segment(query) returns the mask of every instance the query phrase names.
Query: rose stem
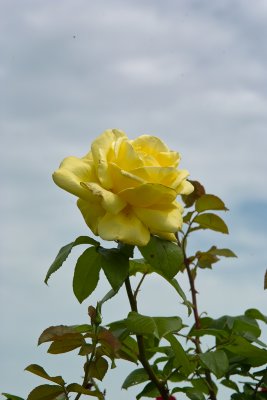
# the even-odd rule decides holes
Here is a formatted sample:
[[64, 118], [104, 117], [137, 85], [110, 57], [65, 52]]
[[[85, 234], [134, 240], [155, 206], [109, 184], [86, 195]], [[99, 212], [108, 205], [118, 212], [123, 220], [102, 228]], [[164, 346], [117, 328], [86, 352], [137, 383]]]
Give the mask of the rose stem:
[[[155, 385], [159, 391], [163, 399], [163, 400], [167, 400], [169, 399], [169, 395], [168, 390], [164, 383], [158, 379], [145, 356], [145, 349], [144, 345], [143, 336], [141, 335], [136, 335], [139, 352], [139, 360], [143, 366], [147, 373], [150, 379]], [[127, 277], [125, 281], [125, 285], [129, 301], [131, 307], [131, 311], [138, 312], [137, 302], [135, 297], [133, 293], [129, 277]]]

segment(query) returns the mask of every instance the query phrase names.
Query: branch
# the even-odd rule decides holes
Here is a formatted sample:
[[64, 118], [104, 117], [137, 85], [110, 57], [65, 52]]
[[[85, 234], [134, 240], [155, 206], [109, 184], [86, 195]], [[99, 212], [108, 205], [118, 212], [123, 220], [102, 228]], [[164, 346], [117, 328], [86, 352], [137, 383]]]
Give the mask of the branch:
[[[146, 357], [145, 353], [145, 349], [143, 337], [142, 335], [136, 335], [139, 353], [139, 360], [143, 366], [147, 373], [150, 379], [155, 385], [159, 391], [161, 395], [163, 400], [168, 400], [169, 398], [169, 392], [165, 384], [160, 380], [158, 378], [151, 367]], [[138, 312], [136, 297], [133, 293], [129, 277], [127, 277], [125, 281], [125, 285], [129, 301], [131, 308], [132, 311]]]

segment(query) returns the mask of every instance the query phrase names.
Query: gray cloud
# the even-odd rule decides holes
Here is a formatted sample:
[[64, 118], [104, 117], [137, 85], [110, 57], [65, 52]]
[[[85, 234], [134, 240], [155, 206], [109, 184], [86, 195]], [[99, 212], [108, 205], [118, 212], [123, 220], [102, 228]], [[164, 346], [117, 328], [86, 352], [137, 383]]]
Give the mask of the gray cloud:
[[[5, 328], [1, 333], [3, 346], [1, 389], [23, 395], [38, 381], [21, 372], [27, 363], [38, 362], [57, 374], [53, 359], [35, 346], [37, 336], [48, 324], [84, 322], [86, 315], [86, 306], [79, 306], [71, 293], [71, 278], [77, 252], [46, 288], [41, 281], [59, 247], [77, 236], [88, 232], [75, 205], [75, 199], [56, 188], [51, 179], [51, 173], [66, 155], [82, 156], [87, 152], [92, 140], [106, 128], [117, 127], [124, 129], [132, 138], [146, 132], [159, 136], [172, 148], [182, 153], [182, 166], [190, 171], [192, 178], [201, 180], [209, 191], [222, 196], [232, 211], [226, 218], [233, 234], [229, 237], [207, 235], [193, 241], [192, 248], [202, 245], [204, 249], [215, 242], [234, 249], [239, 255], [239, 259], [217, 267], [213, 274], [204, 271], [200, 278], [201, 308], [213, 313], [238, 313], [252, 305], [262, 307], [261, 279], [263, 272], [266, 227], [259, 223], [267, 202], [266, 176], [266, 147], [267, 102], [266, 83], [267, 57], [265, 44], [267, 14], [266, 1], [259, 0], [256, 8], [247, 0], [213, 2], [207, 1], [122, 1], [117, 0], [92, 2], [84, 1], [23, 1], [14, 0], [1, 3], [0, 44], [1, 123], [2, 145], [0, 151], [2, 197], [1, 276], [2, 321]], [[143, 301], [143, 312], [160, 313], [171, 303], [170, 313], [182, 313], [172, 294], [166, 293], [166, 301], [154, 309], [150, 300], [156, 290], [164, 290], [160, 281], [153, 278]], [[111, 373], [108, 383], [112, 389], [109, 398], [131, 399], [135, 392], [119, 392], [123, 369]], [[115, 311], [122, 306], [122, 313], [126, 314], [129, 309], [122, 297], [106, 306], [107, 314], [112, 318], [122, 318]], [[223, 294], [227, 289], [227, 299], [210, 302], [210, 293], [214, 296], [220, 289]], [[104, 282], [92, 299], [92, 304], [108, 289]], [[71, 379], [76, 370], [70, 365], [65, 372]], [[237, 287], [229, 277], [235, 276], [242, 283]], [[256, 281], [251, 282], [251, 273]]]

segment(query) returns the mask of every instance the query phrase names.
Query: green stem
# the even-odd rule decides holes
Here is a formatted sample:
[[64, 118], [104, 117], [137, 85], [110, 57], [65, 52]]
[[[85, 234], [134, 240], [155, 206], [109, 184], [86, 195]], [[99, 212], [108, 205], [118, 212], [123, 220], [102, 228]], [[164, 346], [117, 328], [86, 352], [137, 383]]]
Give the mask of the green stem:
[[[85, 365], [84, 378], [82, 383], [82, 387], [85, 388], [86, 388], [89, 382], [89, 380], [92, 381], [92, 386], [94, 386], [97, 391], [98, 391], [100, 392], [98, 393], [103, 395], [96, 384], [92, 378], [91, 380], [89, 374], [90, 372], [91, 364], [95, 356], [96, 353], [97, 341], [98, 343], [97, 338], [98, 328], [99, 327], [95, 326], [95, 332], [96, 338], [93, 338], [92, 342], [93, 346], [92, 353], [91, 351], [90, 359], [87, 354], [86, 357], [86, 361]], [[74, 400], [79, 400], [80, 396], [81, 398], [81, 393], [79, 393], [75, 396]], [[104, 400], [104, 396], [101, 398]]]
[[[169, 392], [167, 387], [163, 381], [159, 380], [149, 363], [146, 357], [145, 352], [144, 340], [142, 335], [136, 335], [139, 353], [139, 360], [143, 366], [147, 373], [150, 379], [155, 385], [159, 391], [163, 399], [164, 400], [168, 400], [169, 398]], [[136, 298], [133, 293], [129, 277], [127, 277], [125, 281], [125, 285], [130, 305], [132, 311], [137, 312], [138, 312], [138, 310]]]
[[[191, 292], [193, 308], [193, 312], [195, 321], [195, 327], [197, 330], [201, 329], [201, 324], [198, 310], [197, 297], [197, 291], [195, 285], [195, 281], [194, 277], [190, 268], [190, 263], [187, 257], [186, 250], [186, 239], [190, 232], [190, 223], [188, 229], [182, 241], [181, 246], [183, 253], [184, 259], [184, 263], [187, 273]], [[216, 400], [216, 394], [213, 388], [213, 383], [210, 372], [211, 371], [205, 370], [205, 378], [208, 385], [209, 389], [210, 400]], [[202, 353], [201, 345], [200, 344], [200, 340], [198, 336], [196, 336], [194, 341], [196, 349], [196, 353], [198, 354]]]

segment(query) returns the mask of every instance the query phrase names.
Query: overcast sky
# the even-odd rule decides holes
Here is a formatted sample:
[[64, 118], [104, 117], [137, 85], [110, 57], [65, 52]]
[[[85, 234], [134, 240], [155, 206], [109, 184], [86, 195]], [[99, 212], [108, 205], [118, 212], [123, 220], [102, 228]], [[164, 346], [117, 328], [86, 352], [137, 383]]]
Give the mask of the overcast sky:
[[[90, 234], [75, 204], [75, 199], [54, 185], [50, 176], [64, 157], [70, 155], [83, 156], [88, 150], [93, 139], [107, 128], [120, 128], [133, 138], [145, 133], [158, 136], [182, 155], [182, 167], [190, 170], [191, 178], [201, 181], [209, 192], [221, 196], [231, 210], [226, 218], [230, 228], [230, 236], [202, 234], [193, 240], [192, 247], [206, 249], [213, 244], [234, 249], [239, 259], [218, 263], [214, 271], [202, 271], [198, 282], [200, 309], [216, 317], [225, 314], [237, 314], [256, 306], [266, 313], [266, 294], [263, 290], [263, 278], [267, 262], [266, 248], [267, 192], [266, 178], [267, 166], [267, 45], [267, 0], [229, 0], [212, 1], [204, 0], [112, 0], [106, 1], [76, 0], [0, 0], [0, 37], [1, 221], [1, 277], [0, 390], [25, 397], [33, 387], [45, 382], [22, 370], [30, 363], [39, 363], [52, 374], [64, 373], [65, 378], [73, 381], [82, 375], [82, 360], [72, 354], [68, 356], [53, 356], [45, 354], [46, 346], [36, 348], [37, 337], [48, 325], [84, 323], [87, 319], [86, 312], [88, 304], [94, 304], [108, 289], [108, 284], [102, 283], [95, 294], [81, 306], [72, 294], [71, 285], [73, 268], [81, 249], [75, 250], [64, 267], [52, 278], [48, 287], [42, 283], [47, 270], [60, 247], [80, 235]], [[153, 277], [146, 284], [141, 294], [140, 312], [155, 315], [176, 315], [184, 312], [175, 295], [159, 278]], [[135, 397], [136, 390], [121, 391], [120, 386], [130, 367], [123, 366], [109, 373], [104, 385], [107, 389], [107, 400], [129, 400]], [[126, 316], [130, 309], [122, 292], [118, 299], [108, 302], [103, 310], [105, 323]], [[180, 277], [184, 290], [189, 289], [185, 278]]]

